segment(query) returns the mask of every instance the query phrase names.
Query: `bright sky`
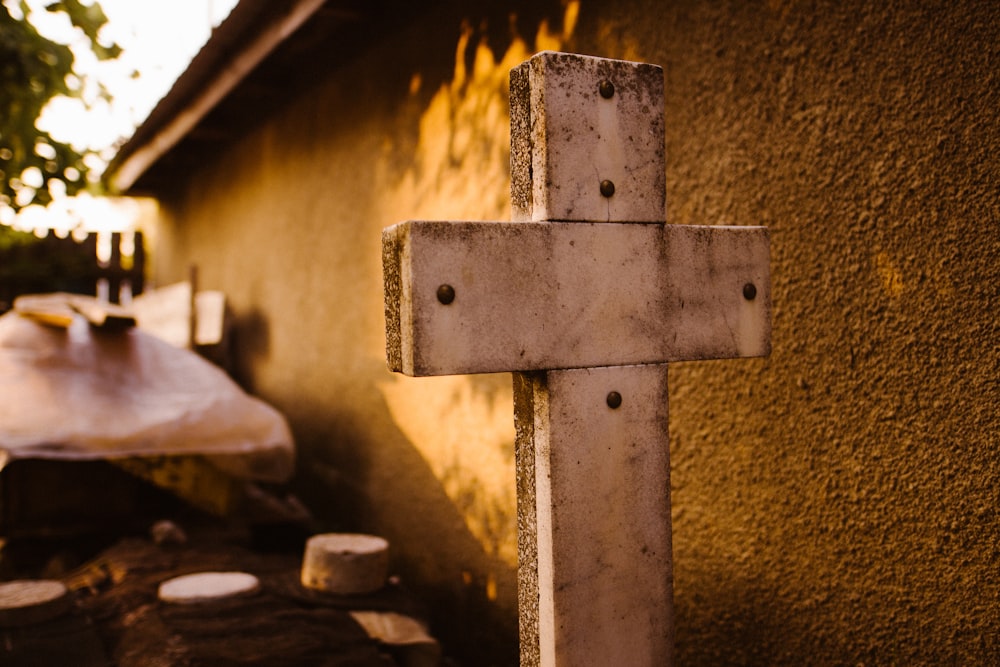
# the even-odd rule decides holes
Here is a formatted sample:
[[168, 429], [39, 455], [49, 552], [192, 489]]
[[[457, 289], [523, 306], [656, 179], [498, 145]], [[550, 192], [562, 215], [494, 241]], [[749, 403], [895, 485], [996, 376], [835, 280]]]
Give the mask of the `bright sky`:
[[[101, 62], [90, 52], [81, 31], [74, 29], [65, 14], [48, 12], [43, 9], [52, 0], [28, 0], [30, 19], [40, 33], [54, 41], [69, 44], [74, 52], [76, 70], [90, 75], [95, 80], [83, 92], [82, 99], [56, 98], [47, 106], [37, 124], [56, 139], [70, 144], [79, 150], [88, 148], [100, 152], [100, 158], [87, 165], [98, 174], [115, 153], [117, 143], [130, 136], [135, 127], [141, 123], [208, 38], [212, 29], [228, 15], [237, 0], [99, 0], [109, 20], [100, 35], [102, 43], [117, 43], [124, 52], [117, 60]], [[65, 221], [45, 223], [41, 211], [24, 209], [16, 227], [48, 226], [56, 228], [65, 225]], [[100, 98], [96, 84], [98, 80], [113, 97], [110, 103]], [[19, 1], [3, 0], [13, 16], [20, 16]], [[13, 224], [12, 210], [0, 211], [0, 223]], [[53, 213], [63, 213], [70, 202], [61, 202]]]
[[[211, 29], [229, 13], [236, 0], [99, 0], [109, 20], [100, 36], [103, 43], [118, 43], [125, 52], [115, 61], [99, 62], [77, 37], [65, 14], [54, 14], [41, 9], [51, 0], [31, 0], [28, 4], [40, 7], [31, 17], [37, 28], [49, 37], [60, 42], [81, 44], [74, 51], [77, 69], [94, 75], [113, 95], [111, 105], [97, 98], [97, 90], [84, 90], [84, 101], [62, 97], [50, 104], [39, 124], [60, 139], [80, 148], [104, 149], [112, 146], [141, 122], [208, 38]], [[93, 105], [88, 110], [83, 102]]]

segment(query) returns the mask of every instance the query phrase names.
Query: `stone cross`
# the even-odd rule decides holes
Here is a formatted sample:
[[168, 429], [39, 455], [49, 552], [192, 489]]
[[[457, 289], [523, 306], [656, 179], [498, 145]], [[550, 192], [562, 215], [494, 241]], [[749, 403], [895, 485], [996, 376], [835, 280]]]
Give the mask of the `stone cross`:
[[770, 348], [769, 239], [764, 227], [665, 225], [663, 73], [658, 66], [544, 51], [510, 72], [512, 222], [407, 221], [385, 229], [382, 236], [388, 359], [391, 370], [414, 376], [512, 371], [514, 375], [518, 520], [521, 664], [565, 667], [619, 665], [659, 667], [673, 663], [672, 565], [667, 404], [667, 361], [764, 356]]

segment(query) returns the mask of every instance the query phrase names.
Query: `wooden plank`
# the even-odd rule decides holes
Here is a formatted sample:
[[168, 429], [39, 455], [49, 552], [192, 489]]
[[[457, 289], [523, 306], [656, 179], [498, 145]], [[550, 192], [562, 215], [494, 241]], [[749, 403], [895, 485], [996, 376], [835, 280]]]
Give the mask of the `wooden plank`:
[[95, 297], [59, 292], [45, 294], [19, 296], [14, 303], [14, 310], [21, 315], [50, 326], [68, 328], [74, 320], [74, 312], [82, 315], [91, 325], [104, 329], [122, 329], [135, 326], [136, 322], [134, 314], [129, 308], [99, 300]]
[[165, 455], [161, 456], [126, 457], [109, 459], [110, 463], [135, 476], [168, 491], [192, 505], [217, 516], [228, 516], [237, 508], [242, 495], [243, 483], [224, 472], [199, 455]]
[[[386, 289], [387, 353], [390, 369], [414, 376], [647, 364], [694, 359], [764, 356], [770, 351], [769, 240], [765, 228], [630, 224], [449, 222], [409, 221], [383, 231], [383, 255]], [[455, 294], [451, 303], [443, 304], [437, 293], [445, 285]]]
[[82, 315], [92, 325], [104, 329], [123, 329], [133, 327], [137, 324], [134, 312], [127, 307], [102, 301], [93, 297], [73, 295], [69, 299], [69, 306]]
[[65, 329], [71, 326], [75, 317], [75, 312], [69, 305], [67, 300], [69, 295], [62, 293], [46, 294], [26, 295], [16, 298], [13, 304], [13, 310], [22, 316], [48, 326]]

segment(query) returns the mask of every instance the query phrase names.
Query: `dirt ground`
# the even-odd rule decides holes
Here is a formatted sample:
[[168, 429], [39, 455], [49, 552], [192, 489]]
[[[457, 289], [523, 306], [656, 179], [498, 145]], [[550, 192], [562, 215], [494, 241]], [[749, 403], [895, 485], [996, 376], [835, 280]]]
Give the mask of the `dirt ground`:
[[[267, 550], [245, 534], [217, 532], [209, 527], [181, 542], [168, 540], [159, 544], [150, 537], [136, 536], [121, 538], [59, 577], [69, 588], [74, 598], [73, 612], [53, 621], [19, 628], [0, 628], [0, 664], [16, 666], [103, 667], [224, 667], [230, 665], [344, 667], [387, 667], [410, 664], [410, 659], [399, 650], [378, 644], [349, 615], [350, 610], [394, 611], [420, 616], [418, 605], [399, 585], [391, 582], [382, 590], [369, 596], [334, 596], [303, 589], [299, 583], [300, 553], [287, 549]], [[187, 605], [165, 604], [156, 597], [160, 583], [173, 577], [194, 572], [235, 570], [252, 573], [261, 580], [261, 591], [256, 595], [225, 601]], [[33, 559], [37, 570], [51, 572], [60, 568], [60, 560], [71, 560], [64, 550], [40, 556], [42, 549], [8, 544], [4, 550], [8, 562], [4, 578], [9, 580], [11, 553], [20, 557], [20, 568]]]

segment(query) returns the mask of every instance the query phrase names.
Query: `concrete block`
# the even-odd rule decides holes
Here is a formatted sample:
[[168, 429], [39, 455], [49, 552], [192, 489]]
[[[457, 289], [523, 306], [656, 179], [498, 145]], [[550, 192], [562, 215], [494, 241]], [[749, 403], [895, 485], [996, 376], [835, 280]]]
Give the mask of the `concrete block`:
[[[512, 216], [516, 221], [665, 222], [665, 184], [663, 70], [655, 65], [552, 52], [541, 52], [511, 72], [511, 140]], [[614, 194], [602, 193], [601, 183], [606, 181], [613, 184]]]
[[672, 572], [669, 484], [667, 365], [540, 372], [516, 376], [515, 387], [519, 492], [519, 525], [533, 524], [535, 537], [520, 541], [519, 602], [521, 607], [522, 665], [628, 665], [632, 667], [660, 667], [669, 663], [673, 645]]
[[[416, 376], [647, 364], [693, 359], [763, 356], [769, 352], [770, 326], [769, 242], [766, 229], [755, 227], [711, 227], [666, 225], [457, 222], [410, 221], [383, 231], [386, 286], [387, 353], [390, 369]], [[445, 285], [451, 293], [447, 304], [438, 293]]]

